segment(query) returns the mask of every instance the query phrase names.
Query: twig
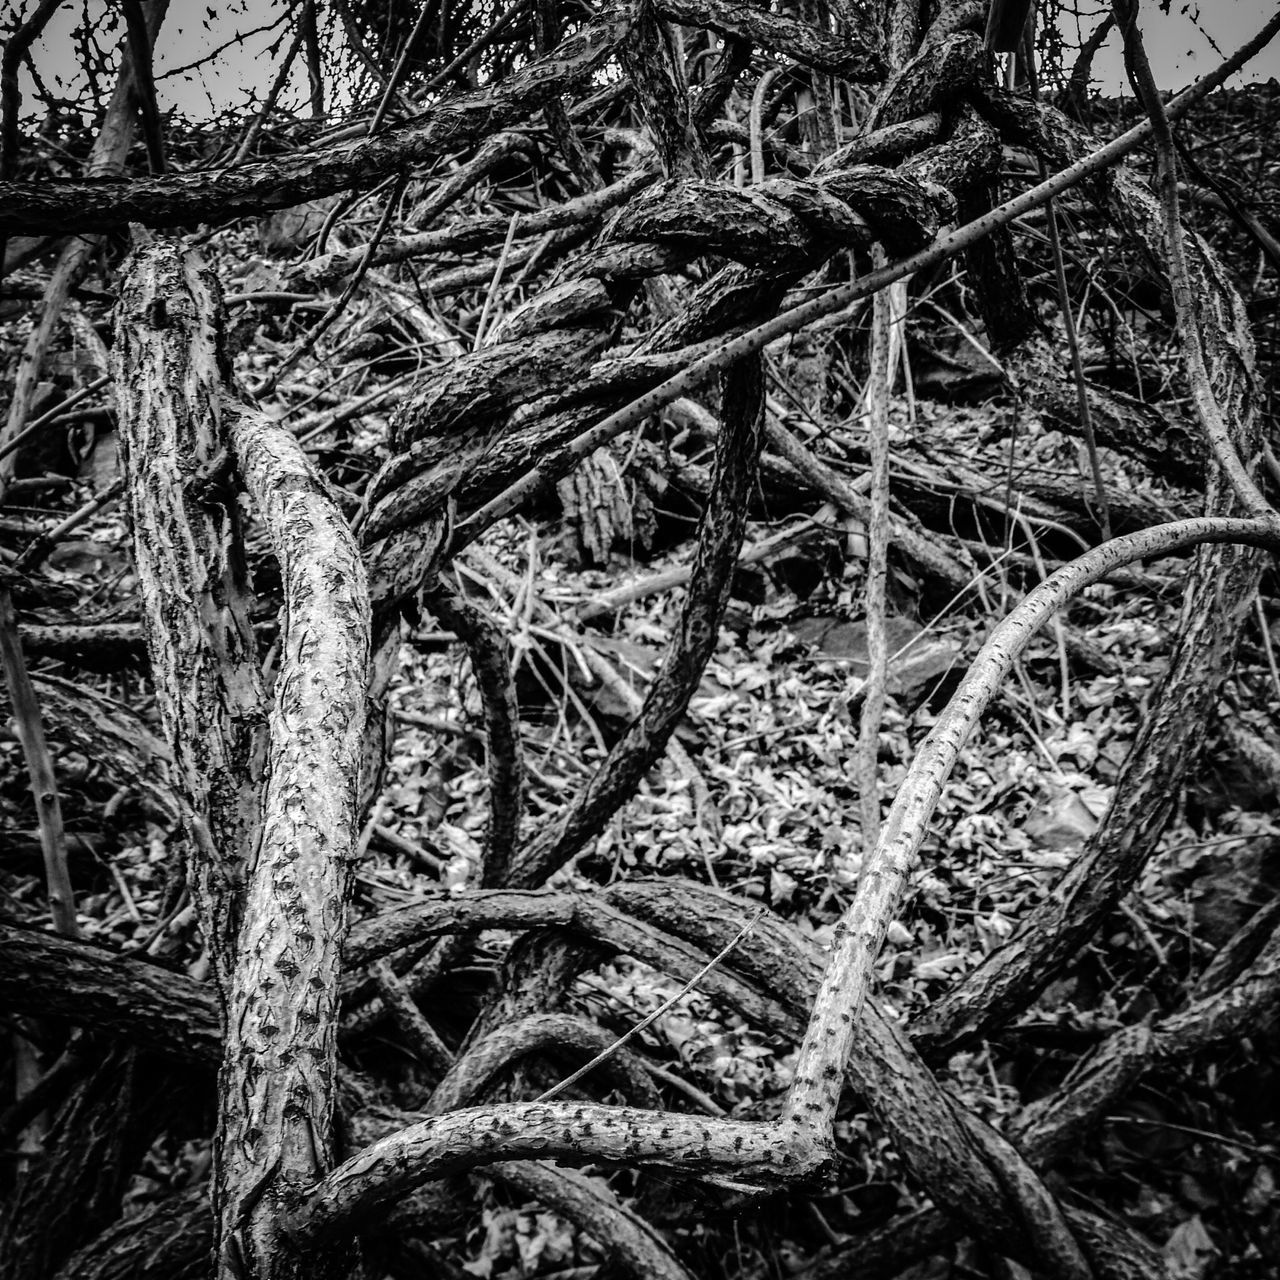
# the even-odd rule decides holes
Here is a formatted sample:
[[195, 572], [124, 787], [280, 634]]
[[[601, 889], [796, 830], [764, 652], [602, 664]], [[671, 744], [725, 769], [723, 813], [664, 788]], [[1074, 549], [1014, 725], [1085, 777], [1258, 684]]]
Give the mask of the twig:
[[[528, 6], [528, 0], [519, 0], [491, 24], [489, 28], [477, 38], [424, 84], [418, 96], [421, 99], [445, 82], [450, 75], [493, 41], [501, 31], [523, 13]], [[424, 10], [430, 6], [424, 5]]]
[[9, 690], [15, 726], [27, 766], [38, 822], [45, 869], [48, 902], [55, 929], [71, 939], [81, 936], [76, 916], [75, 898], [69, 875], [64, 831], [55, 772], [45, 736], [39, 705], [26, 665], [17, 631], [16, 618], [8, 585], [0, 580], [0, 656]]
[[416, 844], [384, 825], [374, 824], [371, 835], [392, 851], [400, 853], [413, 861], [423, 864], [439, 878], [445, 868], [445, 860]]
[[[1060, 615], [1054, 615], [1052, 622], [1059, 663], [1061, 706], [1063, 723], [1069, 723], [1071, 716], [1070, 681], [1070, 670], [1065, 629]], [[1022, 513], [1020, 509], [1014, 508], [1013, 515], [1024, 529], [1041, 581], [1049, 576], [1043, 557], [1039, 542], [1031, 522]]]
[[[70, 239], [62, 250], [42, 299], [39, 318], [25, 344], [11, 390], [8, 415], [0, 435], [0, 504], [13, 474], [12, 450], [6, 447], [25, 429], [46, 353], [72, 288], [87, 265], [101, 238], [84, 234]], [[127, 47], [113, 94], [84, 170], [91, 180], [118, 175], [133, 139], [133, 115], [135, 103], [133, 57]], [[153, 40], [165, 12], [164, 6], [152, 3], [147, 6], [147, 17]]]
[[1186, 169], [1209, 190], [1198, 192], [1189, 187], [1189, 192], [1194, 202], [1202, 203], [1225, 212], [1254, 241], [1274, 272], [1280, 272], [1280, 242], [1260, 221], [1240, 195], [1236, 185], [1207, 172], [1181, 140], [1175, 137], [1175, 145]]
[[520, 216], [517, 212], [511, 216], [503, 246], [495, 265], [476, 330], [473, 345], [473, 351], [480, 350], [493, 306], [519, 224]]
[[[871, 503], [862, 493], [872, 484], [870, 472], [849, 481], [801, 443], [778, 420], [766, 419], [766, 434], [768, 442], [784, 460], [793, 466], [815, 491], [864, 523], [871, 519]], [[955, 588], [971, 580], [969, 571], [944, 548], [919, 529], [891, 517], [892, 536], [901, 549], [923, 567]]]
[[732, 939], [700, 969], [672, 996], [646, 1017], [572, 1074], [540, 1095], [535, 1101], [544, 1102], [562, 1093], [626, 1045], [688, 994], [705, 976], [719, 965], [754, 928], [766, 912], [762, 906], [738, 931]]
[[254, 389], [254, 394], [259, 397], [273, 392], [286, 372], [306, 354], [341, 315], [355, 294], [370, 268], [373, 256], [388, 226], [397, 204], [407, 184], [408, 178], [402, 175], [394, 180], [378, 224], [357, 267], [342, 294], [321, 319], [289, 352], [275, 371], [262, 386]]
[[[0, 181], [15, 178], [20, 144], [19, 116], [21, 105], [21, 95], [18, 74], [23, 60], [60, 5], [62, 0], [41, 0], [36, 9], [7, 40], [0, 61]], [[0, 279], [3, 279], [7, 234], [0, 230]]]
[[1104, 543], [1062, 568], [1038, 586], [995, 627], [916, 754], [898, 790], [875, 849], [864, 861], [854, 900], [837, 925], [832, 954], [797, 1061], [786, 1113], [795, 1121], [825, 1133], [834, 1117], [842, 1073], [827, 1073], [827, 1064], [846, 1062], [869, 985], [871, 972], [891, 921], [896, 915], [944, 783], [986, 706], [1040, 626], [1062, 606], [1115, 567], [1210, 542], [1227, 542], [1280, 548], [1280, 530], [1271, 520], [1204, 517], [1150, 528]]
[[312, 117], [317, 121], [323, 120], [325, 113], [322, 64], [316, 8], [316, 0], [303, 0], [300, 22], [304, 32], [306, 65], [308, 76]]
[[0, 1148], [8, 1149], [13, 1141], [37, 1116], [54, 1102], [65, 1085], [72, 1081], [85, 1068], [88, 1048], [81, 1033], [76, 1032], [68, 1046], [36, 1082], [0, 1113]]
[[[885, 267], [782, 313], [711, 350], [678, 373], [610, 415], [571, 442], [551, 460], [534, 467], [455, 529], [454, 548], [459, 549], [490, 525], [508, 515], [562, 471], [563, 457], [582, 458], [700, 385], [710, 375], [825, 316], [833, 314], [899, 280], [940, 263], [1096, 173], [1102, 171], [1139, 146], [1151, 134], [1152, 124], [1146, 120], [1042, 183], [939, 238], [932, 245], [891, 266]], [[1280, 11], [1252, 39], [1211, 73], [1169, 103], [1168, 112], [1177, 115], [1192, 107], [1243, 65], [1280, 30]]]
[[110, 383], [111, 379], [109, 375], [103, 375], [78, 390], [63, 401], [32, 421], [0, 447], [0, 459], [3, 459], [20, 447], [30, 438], [61, 417], [76, 405]]
[[[688, 563], [642, 576], [609, 591], [598, 593], [576, 610], [579, 621], [590, 621], [618, 611], [635, 602], [651, 595], [663, 593], [686, 584], [692, 575], [692, 564]], [[811, 516], [804, 518], [801, 523], [772, 536], [761, 540], [744, 549], [736, 561], [739, 568], [763, 561], [825, 531], [835, 517], [837, 509], [834, 504], [827, 503]]]
[[430, 4], [422, 3], [419, 8], [418, 16], [388, 80], [367, 131], [366, 136], [371, 137], [378, 132], [389, 110], [392, 99], [403, 77], [414, 46], [425, 25], [431, 9]]
[[[1070, 298], [1057, 211], [1057, 201], [1051, 198], [1045, 206], [1048, 232], [1060, 310], [1068, 343], [1076, 392], [1079, 420], [1085, 441], [1099, 512], [1099, 522], [1104, 541], [1109, 541], [1112, 536], [1106, 488], [1099, 457], [1075, 317]], [[1025, 31], [1024, 50], [1029, 86], [1033, 97], [1039, 97], [1032, 34], [1030, 27]], [[1038, 173], [1042, 182], [1048, 178], [1048, 169], [1042, 155], [1037, 154]]]
[[166, 173], [163, 139], [152, 70], [152, 45], [140, 0], [120, 0], [125, 15], [129, 48], [133, 63], [133, 82], [137, 97], [150, 170], [153, 175]]
[[[887, 655], [885, 624], [890, 488], [888, 426], [891, 332], [894, 322], [892, 287], [878, 293], [874, 299], [868, 394], [871, 493], [865, 595], [868, 654], [866, 692], [862, 702], [856, 757], [863, 850], [873, 850], [879, 837], [880, 815], [877, 784], [879, 735], [884, 708]], [[883, 247], [877, 243], [873, 249], [873, 264], [879, 268], [886, 261]]]
[[89, 518], [114, 502], [123, 492], [125, 482], [121, 479], [114, 482], [100, 493], [91, 498], [59, 524], [46, 532], [39, 534], [23, 551], [14, 564], [15, 571], [28, 572], [37, 567], [52, 548]]
[[[1070, 300], [1063, 256], [1055, 200], [1047, 204], [1047, 220], [1060, 307], [1069, 347], [1076, 393], [1079, 418], [1085, 442], [1099, 514], [1099, 523], [1104, 541], [1111, 539], [1112, 534], [1106, 485], [1101, 466], [1075, 319]], [[1042, 171], [1046, 172], [1042, 157], [1040, 161]]]
[[[561, 1012], [539, 1012], [509, 1022], [505, 1020], [471, 1044], [433, 1094], [428, 1109], [431, 1114], [438, 1114], [477, 1102], [497, 1074], [517, 1060], [546, 1049], [557, 1049], [585, 1057], [597, 1052], [599, 1060], [618, 1053], [618, 1046], [610, 1043], [611, 1035], [596, 1023], [580, 1015]], [[615, 1080], [629, 1100], [651, 1106], [658, 1104], [658, 1094], [641, 1060], [631, 1053], [624, 1053], [613, 1063]]]
[[[392, 712], [395, 719], [403, 723], [437, 733], [452, 735], [464, 738], [477, 738], [478, 734], [465, 726], [443, 718], [426, 716], [398, 709]], [[448, 634], [449, 641], [457, 639], [456, 635]], [[433, 633], [443, 638], [447, 633]]]
[[[480, 218], [461, 218], [439, 229], [384, 240], [373, 255], [373, 265], [386, 265], [422, 254], [478, 250], [500, 241], [506, 233], [508, 219], [494, 215]], [[413, 214], [418, 226], [428, 225], [508, 157], [528, 147], [528, 140], [521, 135], [506, 131], [487, 140], [468, 161], [438, 184]], [[654, 180], [652, 172], [628, 176], [603, 191], [569, 201], [563, 205], [525, 215], [521, 224], [529, 231], [572, 225], [602, 214]], [[362, 245], [347, 249], [338, 249], [289, 268], [291, 279], [317, 286], [336, 278], [357, 265], [369, 247]]]
[[234, 167], [242, 163], [248, 155], [287, 81], [293, 63], [303, 39], [306, 26], [305, 13], [311, 7], [304, 4], [304, 12], [261, 107], [247, 127], [229, 162], [229, 167]]

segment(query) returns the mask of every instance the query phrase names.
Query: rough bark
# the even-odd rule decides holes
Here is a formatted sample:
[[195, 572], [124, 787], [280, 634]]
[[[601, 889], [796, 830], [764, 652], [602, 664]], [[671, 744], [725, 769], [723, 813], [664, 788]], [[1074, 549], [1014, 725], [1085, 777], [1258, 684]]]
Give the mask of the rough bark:
[[235, 498], [228, 489], [228, 438], [222, 399], [228, 365], [219, 330], [220, 291], [214, 274], [197, 259], [158, 242], [138, 250], [122, 281], [113, 358], [121, 450], [146, 638], [162, 725], [173, 756], [191, 851], [187, 871], [223, 999], [227, 998], [236, 952], [244, 869], [256, 842], [265, 758], [265, 705]]

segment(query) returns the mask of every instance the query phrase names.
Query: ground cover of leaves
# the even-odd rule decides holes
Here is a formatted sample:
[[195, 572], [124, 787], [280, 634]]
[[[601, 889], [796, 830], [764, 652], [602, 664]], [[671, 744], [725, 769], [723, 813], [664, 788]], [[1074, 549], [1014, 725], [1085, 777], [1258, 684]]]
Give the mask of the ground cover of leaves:
[[[773, 908], [822, 943], [856, 883], [861, 858], [851, 769], [861, 677], [856, 660], [832, 658], [795, 635], [807, 619], [855, 617], [861, 568], [855, 559], [803, 601], [772, 577], [759, 603], [734, 602], [715, 656], [678, 736], [698, 770], [693, 777], [666, 758], [598, 842], [557, 879], [566, 886], [605, 883], [627, 876], [680, 876], [718, 884]], [[886, 1005], [906, 1019], [1007, 939], [1029, 907], [1049, 892], [1105, 809], [1113, 782], [1162, 669], [1176, 617], [1175, 564], [1146, 566], [1171, 587], [1162, 597], [1100, 586], [1071, 615], [1088, 640], [1117, 661], [1112, 674], [1062, 674], [1052, 633], [1037, 642], [962, 755], [935, 815], [911, 906], [893, 926], [877, 971]], [[992, 1122], [1053, 1087], [1073, 1055], [1114, 1029], [1175, 1004], [1188, 976], [1202, 965], [1259, 891], [1257, 850], [1269, 850], [1278, 830], [1269, 805], [1252, 808], [1219, 803], [1210, 815], [1184, 803], [1138, 888], [1076, 967], [1053, 984], [999, 1044], [953, 1058], [947, 1080], [968, 1103]], [[1221, 1067], [1216, 1088], [1173, 1074], [1128, 1099], [1080, 1162], [1098, 1198], [1136, 1216], [1188, 1277], [1223, 1274], [1221, 1238], [1253, 1224], [1236, 1262], [1260, 1256], [1277, 1203], [1273, 1149], [1256, 1144], [1259, 1120], [1248, 1045]], [[678, 1001], [639, 1039], [642, 1054], [723, 1115], [766, 1115], [789, 1081], [793, 1050], [693, 991]], [[522, 726], [536, 794], [560, 798], [597, 762], [620, 721], [592, 706], [597, 690], [569, 656], [531, 630], [522, 637], [513, 611], [518, 666], [539, 664], [541, 697], [525, 706]], [[437, 854], [445, 881], [462, 885], [483, 836], [481, 753], [460, 751], [448, 778], [432, 767], [429, 730], [408, 730], [395, 757], [390, 823]], [[891, 698], [881, 737], [879, 787], [886, 804], [959, 671], [990, 625], [978, 609], [956, 608], [926, 622], [953, 647], [952, 670]], [[848, 1186], [825, 1207], [836, 1233], [917, 1201], [871, 1118], [851, 1113], [840, 1120]], [[464, 662], [455, 652], [409, 648], [397, 705], [413, 714], [478, 729], [480, 709]], [[588, 1013], [620, 1033], [674, 995], [679, 984], [644, 965], [623, 958], [580, 980], [574, 996]], [[677, 598], [666, 595], [631, 604], [615, 618], [601, 652], [628, 655], [637, 690], [661, 649]], [[589, 599], [602, 576], [535, 555], [542, 577], [529, 578], [529, 537], [494, 536], [491, 550], [533, 594], [564, 606]], [[480, 1275], [540, 1274], [521, 1238], [533, 1208], [492, 1209], [469, 1269]], [[406, 896], [422, 872], [402, 858], [376, 872]], [[760, 1264], [765, 1245], [738, 1235], [742, 1268]]]

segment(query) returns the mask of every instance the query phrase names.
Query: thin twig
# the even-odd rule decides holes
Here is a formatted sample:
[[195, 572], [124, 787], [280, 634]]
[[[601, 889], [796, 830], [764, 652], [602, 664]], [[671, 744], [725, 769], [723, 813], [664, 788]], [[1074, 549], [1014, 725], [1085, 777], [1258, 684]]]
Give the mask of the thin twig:
[[621, 1049], [687, 995], [703, 978], [720, 964], [751, 932], [764, 915], [765, 909], [761, 906], [727, 944], [688, 980], [677, 992], [651, 1013], [576, 1071], [537, 1097], [534, 1101], [545, 1102], [562, 1093]]
[[300, 20], [291, 42], [285, 54], [275, 77], [260, 108], [247, 127], [229, 162], [229, 167], [235, 167], [243, 162], [251, 150], [266, 120], [270, 115], [287, 81], [293, 62], [304, 37], [305, 21]]
[[482, 346], [489, 319], [507, 263], [520, 220], [520, 215], [516, 212], [511, 217], [502, 249], [495, 265], [476, 330], [473, 345], [473, 351], [478, 351]]
[[123, 491], [125, 482], [121, 479], [114, 482], [101, 492], [90, 499], [55, 527], [37, 536], [23, 551], [14, 564], [15, 571], [28, 572], [37, 567], [51, 549], [77, 528], [86, 520], [118, 499]]
[[152, 70], [152, 44], [140, 0], [120, 0], [126, 19], [128, 43], [133, 62], [133, 80], [151, 174], [158, 175], [165, 173], [167, 168], [164, 153], [163, 138]]
[[378, 132], [389, 110], [392, 99], [404, 75], [413, 47], [422, 31], [431, 8], [430, 4], [422, 3], [416, 21], [385, 86], [383, 94], [367, 130], [367, 136], [372, 136]]
[[355, 271], [340, 297], [330, 308], [323, 318], [298, 342], [263, 386], [254, 389], [254, 393], [259, 397], [273, 392], [286, 372], [295, 365], [309, 351], [345, 310], [371, 267], [373, 256], [386, 231], [397, 204], [407, 184], [407, 175], [395, 178], [378, 224]]
[[80, 932], [76, 915], [75, 897], [68, 870], [65, 836], [55, 773], [45, 734], [38, 700], [28, 672], [17, 630], [16, 617], [8, 585], [0, 581], [0, 657], [9, 691], [15, 727], [26, 761], [38, 822], [45, 869], [48, 902], [55, 929], [66, 937], [79, 938]]
[[[6, 42], [0, 62], [0, 180], [9, 180], [16, 176], [21, 137], [19, 126], [21, 95], [18, 74], [23, 60], [60, 5], [61, 0], [42, 0], [35, 10], [17, 29]], [[0, 280], [4, 275], [4, 261], [8, 235], [0, 231]]]
[[419, 101], [446, 81], [450, 75], [493, 41], [501, 31], [525, 11], [528, 6], [528, 0], [519, 0], [507, 11], [492, 23], [490, 27], [425, 83], [417, 95]]
[[103, 375], [80, 389], [52, 408], [29, 423], [20, 431], [0, 446], [0, 459], [4, 458], [19, 448], [28, 440], [92, 394], [109, 384], [111, 380], [109, 375]]
[[[1103, 540], [1110, 541], [1112, 534], [1105, 481], [1101, 468], [1088, 393], [1075, 316], [1071, 305], [1058, 217], [1056, 200], [1050, 199], [1045, 206], [1047, 225], [1060, 311], [1068, 343], [1077, 399], [1077, 407], [1093, 481]], [[1024, 33], [1024, 54], [1029, 86], [1033, 98], [1039, 98], [1039, 92], [1032, 32], [1029, 25]], [[1040, 182], [1047, 180], [1048, 169], [1043, 156], [1038, 154], [1037, 163]]]

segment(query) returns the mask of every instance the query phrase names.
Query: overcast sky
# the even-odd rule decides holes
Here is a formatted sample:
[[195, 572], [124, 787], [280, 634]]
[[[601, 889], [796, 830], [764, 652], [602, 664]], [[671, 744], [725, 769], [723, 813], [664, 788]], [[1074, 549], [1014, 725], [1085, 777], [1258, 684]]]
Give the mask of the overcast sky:
[[[156, 53], [157, 88], [162, 110], [175, 107], [194, 119], [205, 118], [227, 108], [240, 109], [268, 88], [283, 50], [269, 51], [279, 38], [279, 28], [248, 35], [243, 43], [225, 49], [212, 66], [173, 72], [205, 56], [237, 34], [272, 24], [286, 7], [277, 0], [233, 0], [229, 3], [207, 4], [202, 0], [172, 0]], [[1263, 25], [1276, 6], [1266, 0], [1207, 0], [1202, 4], [1171, 0], [1168, 14], [1161, 12], [1160, 0], [1143, 0], [1140, 23], [1158, 83], [1164, 88], [1180, 88], [1213, 68]], [[51, 86], [74, 75], [79, 61], [72, 33], [86, 11], [95, 18], [116, 7], [105, 0], [81, 0], [63, 5], [33, 53], [42, 76]], [[1119, 39], [1114, 33], [1094, 63], [1094, 77], [1108, 94], [1127, 92]], [[1280, 43], [1278, 39], [1260, 54], [1233, 83], [1280, 78]], [[287, 95], [296, 107], [302, 100], [301, 74], [295, 76]], [[1103, 0], [1083, 26], [1086, 35], [1107, 6]], [[1074, 44], [1077, 36], [1073, 22], [1063, 34]]]
[[[1142, 0], [1139, 23], [1156, 78], [1162, 88], [1181, 88], [1210, 71], [1254, 35], [1277, 9], [1273, 0], [1206, 0], [1204, 4], [1173, 0], [1166, 15], [1155, 0]], [[1094, 62], [1093, 75], [1107, 93], [1116, 94], [1129, 92], [1123, 65], [1122, 42], [1114, 31]], [[1280, 78], [1280, 40], [1273, 40], [1231, 84]], [[1064, 33], [1073, 39], [1074, 30]]]

